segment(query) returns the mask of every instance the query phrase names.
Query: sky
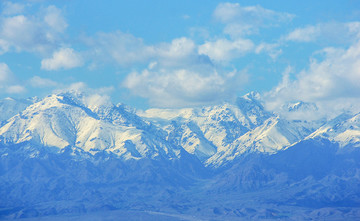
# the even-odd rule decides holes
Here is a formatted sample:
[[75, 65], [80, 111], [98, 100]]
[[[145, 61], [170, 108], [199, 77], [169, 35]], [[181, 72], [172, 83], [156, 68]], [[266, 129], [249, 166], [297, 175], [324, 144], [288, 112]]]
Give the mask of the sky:
[[139, 109], [156, 108], [177, 108], [216, 104], [232, 100], [251, 91], [257, 91], [265, 98], [269, 109], [276, 109], [289, 102], [303, 101], [315, 103], [324, 110], [333, 111], [348, 110], [359, 111], [360, 97], [360, 1], [355, 0], [301, 1], [254, 1], [230, 1], [200, 0], [196, 1], [140, 0], [127, 1], [123, 0], [96, 1], [92, 0], [26, 0], [20, 1], [0, 1], [0, 98], [9, 97], [23, 98], [35, 96], [42, 97], [61, 90], [84, 90], [110, 97], [114, 103], [120, 102]]

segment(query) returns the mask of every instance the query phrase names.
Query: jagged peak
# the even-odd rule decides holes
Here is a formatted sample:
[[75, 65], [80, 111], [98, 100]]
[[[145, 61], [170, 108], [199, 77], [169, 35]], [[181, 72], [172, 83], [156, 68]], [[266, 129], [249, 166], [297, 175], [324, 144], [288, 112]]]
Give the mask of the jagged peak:
[[49, 106], [47, 107], [62, 105], [69, 105], [79, 107], [86, 108], [94, 112], [102, 111], [104, 109], [110, 109], [115, 107], [115, 106], [110, 100], [108, 97], [99, 95], [97, 94], [90, 95], [84, 92], [82, 92], [74, 90], [75, 91], [70, 91], [62, 92], [51, 94], [40, 100], [38, 99], [38, 103], [43, 106]]
[[284, 105], [283, 105], [282, 109], [284, 109], [290, 112], [303, 111], [317, 111], [318, 109], [317, 105], [316, 104], [311, 102], [297, 101], [293, 101], [288, 103]]
[[244, 112], [248, 112], [248, 111], [256, 109], [258, 111], [266, 112], [265, 111], [264, 107], [261, 101], [261, 97], [259, 93], [255, 92], [251, 92], [241, 97], [238, 97], [236, 100], [236, 105]]

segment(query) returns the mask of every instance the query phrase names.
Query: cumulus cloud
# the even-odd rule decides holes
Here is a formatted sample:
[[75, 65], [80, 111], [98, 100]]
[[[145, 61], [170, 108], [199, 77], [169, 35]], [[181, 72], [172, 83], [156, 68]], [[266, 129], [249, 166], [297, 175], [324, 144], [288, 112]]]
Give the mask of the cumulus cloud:
[[188, 69], [160, 70], [149, 70], [145, 69], [141, 73], [135, 72], [129, 74], [123, 83], [122, 86], [128, 89], [136, 95], [149, 99], [150, 103], [155, 106], [166, 107], [181, 107], [194, 105], [207, 104], [222, 101], [229, 98], [232, 98], [239, 89], [240, 91], [242, 85], [247, 82], [247, 74], [242, 72], [235, 71], [224, 74], [220, 74], [214, 70], [208, 72], [205, 75], [204, 72]]
[[221, 37], [213, 41], [207, 41], [203, 44], [199, 46], [199, 53], [209, 56], [214, 62], [227, 62], [245, 55], [246, 53], [253, 52], [257, 54], [262, 53], [268, 53], [271, 58], [276, 59], [281, 53], [281, 49], [279, 49], [279, 44], [260, 43], [257, 47], [254, 42], [245, 36], [247, 36], [259, 33], [260, 28], [264, 28], [273, 27], [285, 22], [291, 21], [293, 19], [294, 15], [287, 13], [278, 12], [264, 8], [258, 5], [254, 6], [242, 6], [238, 3], [220, 3], [214, 11], [213, 16], [216, 20], [224, 25], [223, 34], [226, 37]]
[[220, 22], [226, 24], [224, 31], [227, 34], [237, 37], [250, 34], [257, 33], [259, 27], [267, 27], [276, 25], [280, 23], [289, 21], [293, 19], [294, 15], [287, 13], [277, 12], [272, 10], [266, 9], [258, 5], [256, 6], [242, 6], [238, 3], [220, 3], [216, 8], [214, 12], [214, 17]]
[[268, 106], [271, 109], [275, 109], [285, 103], [290, 101], [301, 100], [309, 102], [314, 102], [320, 105], [325, 113], [331, 112], [336, 113], [337, 110], [345, 108], [354, 108], [358, 111], [360, 111], [360, 102], [360, 42], [357, 42], [347, 49], [331, 48], [327, 48], [321, 51], [324, 57], [321, 61], [313, 59], [310, 64], [308, 69], [302, 71], [295, 76], [291, 76], [290, 72], [286, 72], [281, 83], [267, 94]]
[[156, 45], [153, 46], [154, 52], [153, 57], [159, 60], [160, 64], [169, 65], [177, 65], [180, 63], [190, 63], [194, 60], [195, 60], [198, 55], [196, 51], [196, 45], [191, 39], [183, 37], [181, 38], [177, 38], [172, 40], [171, 43], [163, 43]]
[[207, 42], [202, 45], [199, 46], [199, 54], [203, 54], [209, 56], [212, 60], [217, 61], [228, 61], [241, 56], [250, 51], [254, 48], [254, 44], [251, 40], [247, 39], [239, 39], [232, 41], [225, 39], [220, 39], [214, 42]]
[[[16, 14], [12, 13], [8, 14], [2, 14], [0, 21], [0, 43], [1, 53], [4, 53], [13, 49], [18, 52], [22, 51], [35, 52], [45, 54], [54, 48], [57, 44], [61, 43], [61, 37], [67, 26], [67, 24], [61, 13], [61, 10], [53, 6], [49, 6], [36, 16], [29, 16], [22, 14]], [[16, 6], [10, 4], [16, 12]], [[17, 12], [21, 12], [21, 10], [17, 8]]]
[[41, 62], [41, 68], [45, 70], [54, 70], [65, 69], [69, 69], [82, 66], [83, 64], [83, 60], [81, 55], [73, 50], [72, 48], [62, 48], [57, 51], [54, 52], [51, 58], [43, 59]]

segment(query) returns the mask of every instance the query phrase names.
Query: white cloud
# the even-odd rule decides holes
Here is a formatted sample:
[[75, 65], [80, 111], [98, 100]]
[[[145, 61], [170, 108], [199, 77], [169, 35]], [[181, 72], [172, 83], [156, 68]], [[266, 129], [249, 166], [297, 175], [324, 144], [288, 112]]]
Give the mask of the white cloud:
[[82, 93], [93, 94], [99, 93], [100, 94], [109, 94], [113, 92], [114, 92], [114, 87], [110, 86], [111, 87], [92, 88], [88, 87], [88, 85], [84, 82], [76, 82], [69, 85], [58, 85], [60, 86], [59, 88], [54, 90], [53, 92], [55, 93], [72, 92]]
[[104, 94], [94, 93], [96, 94], [91, 94], [85, 97], [84, 98], [83, 100], [85, 105], [92, 110], [93, 110], [99, 107], [100, 106], [104, 106], [111, 105], [112, 103], [109, 95], [108, 94]]
[[158, 64], [158, 63], [154, 61], [155, 62], [150, 62], [148, 66], [149, 71], [150, 70], [155, 68]]
[[265, 52], [266, 53], [274, 60], [281, 54], [282, 54], [282, 49], [281, 49], [279, 44], [277, 43], [270, 44], [268, 43], [260, 43], [260, 44], [256, 46], [255, 53], [258, 54]]
[[334, 43], [352, 42], [360, 37], [360, 22], [351, 22], [345, 23], [331, 22], [329, 23], [322, 23], [315, 25], [309, 25], [305, 27], [295, 29], [283, 38], [288, 41], [303, 42], [311, 42], [318, 41]]
[[250, 34], [257, 33], [259, 27], [267, 27], [276, 25], [281, 22], [287, 22], [293, 19], [294, 15], [288, 13], [276, 12], [272, 10], [266, 9], [258, 5], [256, 6], [242, 6], [238, 3], [220, 3], [216, 8], [214, 12], [214, 18], [226, 25], [224, 32], [234, 37], [239, 37]]
[[163, 59], [167, 59], [171, 60], [174, 59], [178, 60], [179, 59], [183, 59], [188, 57], [195, 52], [195, 43], [190, 39], [183, 37], [181, 38], [173, 39], [171, 43], [163, 43], [156, 46], [154, 46], [155, 57], [159, 57]]
[[[177, 66], [198, 61], [196, 47], [195, 43], [191, 39], [183, 37], [174, 39], [170, 42], [164, 42], [153, 45], [146, 45], [141, 38], [138, 38], [130, 34], [119, 31], [109, 33], [98, 33], [95, 38], [87, 38], [83, 40], [92, 48], [88, 53], [88, 57], [93, 60], [94, 63], [103, 62], [114, 62], [122, 66], [129, 66], [138, 63], [143, 63], [156, 62], [160, 65], [169, 66]], [[93, 66], [97, 66], [95, 63]]]
[[186, 14], [185, 14], [181, 17], [185, 20], [187, 20], [191, 18], [191, 16]]
[[16, 77], [12, 72], [6, 63], [0, 63], [0, 93], [6, 92], [5, 93], [13, 94], [22, 93], [26, 91], [25, 87], [18, 84], [18, 82], [16, 82]]
[[[57, 33], [61, 33], [64, 32], [68, 25], [65, 20], [65, 19], [62, 15], [62, 11], [54, 6], [49, 6], [46, 11], [44, 18], [45, 23], [52, 29]], [[53, 33], [47, 33], [47, 38], [52, 39], [55, 37], [53, 36], [48, 36], [52, 34]]]
[[203, 54], [208, 56], [213, 60], [219, 62], [232, 60], [232, 59], [240, 57], [246, 53], [251, 51], [254, 47], [254, 45], [252, 41], [248, 39], [239, 39], [232, 41], [225, 39], [220, 39], [214, 42], [206, 42], [202, 45], [199, 46], [199, 54]]
[[196, 39], [203, 39], [201, 40], [208, 39], [210, 37], [210, 33], [208, 29], [209, 28], [203, 27], [191, 27], [190, 29], [189, 27], [189, 31], [191, 38]]
[[3, 9], [2, 14], [6, 15], [10, 15], [22, 13], [24, 11], [25, 5], [17, 3], [13, 3], [8, 1], [7, 2], [3, 2]]
[[83, 60], [81, 55], [73, 50], [72, 48], [62, 48], [55, 52], [54, 52], [51, 58], [43, 59], [41, 62], [41, 68], [45, 70], [54, 70], [65, 69], [69, 69], [82, 66], [83, 64]]
[[293, 31], [286, 36], [286, 40], [290, 41], [309, 42], [313, 41], [319, 36], [320, 32], [320, 31], [319, 27], [312, 26], [308, 26], [303, 28], [298, 28]]
[[291, 101], [301, 100], [309, 102], [315, 102], [321, 107], [324, 113], [337, 113], [337, 110], [345, 108], [354, 108], [358, 111], [360, 111], [360, 87], [360, 42], [357, 42], [346, 50], [335, 48], [327, 48], [322, 51], [324, 55], [324, 59], [320, 61], [312, 60], [308, 69], [302, 71], [296, 75], [294, 81], [288, 72], [284, 74], [283, 80], [280, 84], [267, 94], [268, 106], [271, 109], [275, 109], [285, 103]]
[[252, 25], [252, 24], [231, 23], [226, 25], [223, 31], [226, 34], [236, 38], [240, 38], [243, 36], [250, 35], [256, 33], [258, 33], [258, 29], [257, 27]]
[[10, 17], [3, 20], [2, 25], [0, 37], [2, 38], [2, 40], [13, 46], [16, 50], [20, 51], [21, 49], [29, 47], [34, 47], [30, 44], [35, 44], [35, 40], [34, 37], [35, 34], [36, 24], [31, 21], [26, 17], [23, 15], [19, 15], [11, 17]]
[[77, 91], [79, 92], [86, 91], [88, 87], [86, 84], [87, 83], [81, 82], [75, 82], [77, 83], [73, 83], [67, 87], [62, 90], [65, 91]]
[[13, 49], [18, 52], [22, 51], [35, 52], [43, 54], [46, 54], [61, 42], [61, 37], [67, 26], [65, 21], [61, 14], [61, 11], [54, 6], [49, 6], [36, 16], [26, 16], [22, 14], [12, 15], [11, 14], [3, 15], [0, 19], [0, 44], [1, 52], [4, 53]]
[[230, 61], [233, 59], [238, 58], [249, 52], [254, 52], [257, 54], [267, 52], [272, 59], [276, 59], [282, 52], [278, 43], [271, 44], [267, 43], [262, 43], [256, 46], [251, 39], [244, 37], [250, 35], [257, 34], [260, 32], [260, 28], [266, 28], [278, 26], [281, 23], [288, 22], [293, 19], [294, 15], [288, 13], [278, 12], [264, 8], [258, 5], [254, 6], [242, 6], [238, 3], [220, 3], [214, 11], [213, 15], [216, 20], [225, 25], [222, 33], [228, 36], [220, 38], [215, 41], [207, 41], [203, 44], [199, 46], [199, 53], [207, 55], [214, 61], [219, 62]]
[[0, 63], [0, 85], [3, 84], [7, 83], [12, 77], [12, 73], [7, 64], [5, 63]]
[[30, 85], [33, 87], [37, 88], [54, 87], [58, 86], [58, 83], [49, 79], [38, 77], [40, 76], [36, 76], [32, 77], [29, 81]]
[[210, 69], [202, 72], [188, 69], [163, 70], [144, 70], [140, 73], [134, 72], [128, 75], [122, 85], [124, 87], [129, 89], [134, 94], [149, 99], [150, 103], [155, 106], [166, 107], [180, 107], [212, 103], [222, 101], [228, 98], [232, 98], [245, 82], [247, 82], [247, 74], [235, 71], [227, 74], [220, 74], [213, 70], [210, 73]]
[[168, 68], [169, 67], [176, 68], [180, 68], [192, 66], [204, 66], [211, 64], [209, 57], [202, 54], [198, 52], [198, 48], [194, 41], [188, 38], [183, 37], [174, 39], [169, 43], [163, 43], [152, 46], [155, 52], [152, 54], [152, 58], [157, 60], [158, 65]]
[[57, 89], [52, 92], [55, 93], [70, 93], [72, 94], [89, 108], [92, 110], [96, 109], [100, 106], [108, 105], [112, 105], [111, 99], [110, 98], [110, 94], [114, 92], [114, 87], [91, 88], [86, 84], [87, 83], [82, 82], [76, 82], [69, 85], [62, 85], [60, 89]]
[[26, 92], [26, 91], [25, 87], [24, 87], [20, 85], [11, 85], [7, 87], [6, 88], [6, 92], [10, 94], [18, 94]]
[[0, 39], [0, 55], [5, 53], [5, 52], [9, 51], [10, 45], [8, 42], [2, 39]]
[[92, 48], [89, 53], [89, 56], [95, 61], [93, 62], [114, 61], [120, 65], [127, 66], [139, 62], [146, 62], [151, 56], [154, 52], [153, 47], [147, 46], [143, 43], [143, 40], [132, 35], [127, 33], [124, 33], [120, 31], [118, 31], [111, 33], [98, 33], [95, 38], [88, 38], [84, 39], [87, 45]]
[[[255, 6], [242, 6], [238, 3], [220, 3], [216, 8], [214, 12], [215, 18], [224, 23], [232, 22], [236, 20], [242, 20], [242, 22], [252, 22], [259, 23], [279, 21], [282, 22], [287, 21], [293, 19], [294, 15], [287, 13], [276, 12], [272, 10], [266, 9], [259, 5]], [[273, 20], [271, 21], [264, 21], [266, 20]]]

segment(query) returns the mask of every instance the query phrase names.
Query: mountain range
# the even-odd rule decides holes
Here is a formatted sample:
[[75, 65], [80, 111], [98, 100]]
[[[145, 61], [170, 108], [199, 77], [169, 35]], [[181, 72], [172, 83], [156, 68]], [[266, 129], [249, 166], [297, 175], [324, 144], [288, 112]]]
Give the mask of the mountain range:
[[[107, 214], [133, 221], [138, 218], [163, 220], [202, 220], [277, 219], [293, 220], [304, 219], [335, 219], [358, 220], [360, 216], [360, 114], [345, 112], [332, 119], [321, 118], [316, 120], [290, 118], [267, 110], [259, 93], [252, 92], [236, 99], [234, 103], [224, 103], [217, 105], [179, 109], [149, 109], [145, 111], [138, 111], [123, 104], [114, 105], [110, 102], [89, 102], [89, 95], [74, 91], [53, 94], [41, 99], [37, 98], [21, 99], [6, 98], [0, 101], [0, 219], [47, 217], [51, 220], [64, 214], [92, 214], [100, 220]], [[318, 110], [315, 104], [297, 101], [283, 106], [282, 111], [290, 114]]]

